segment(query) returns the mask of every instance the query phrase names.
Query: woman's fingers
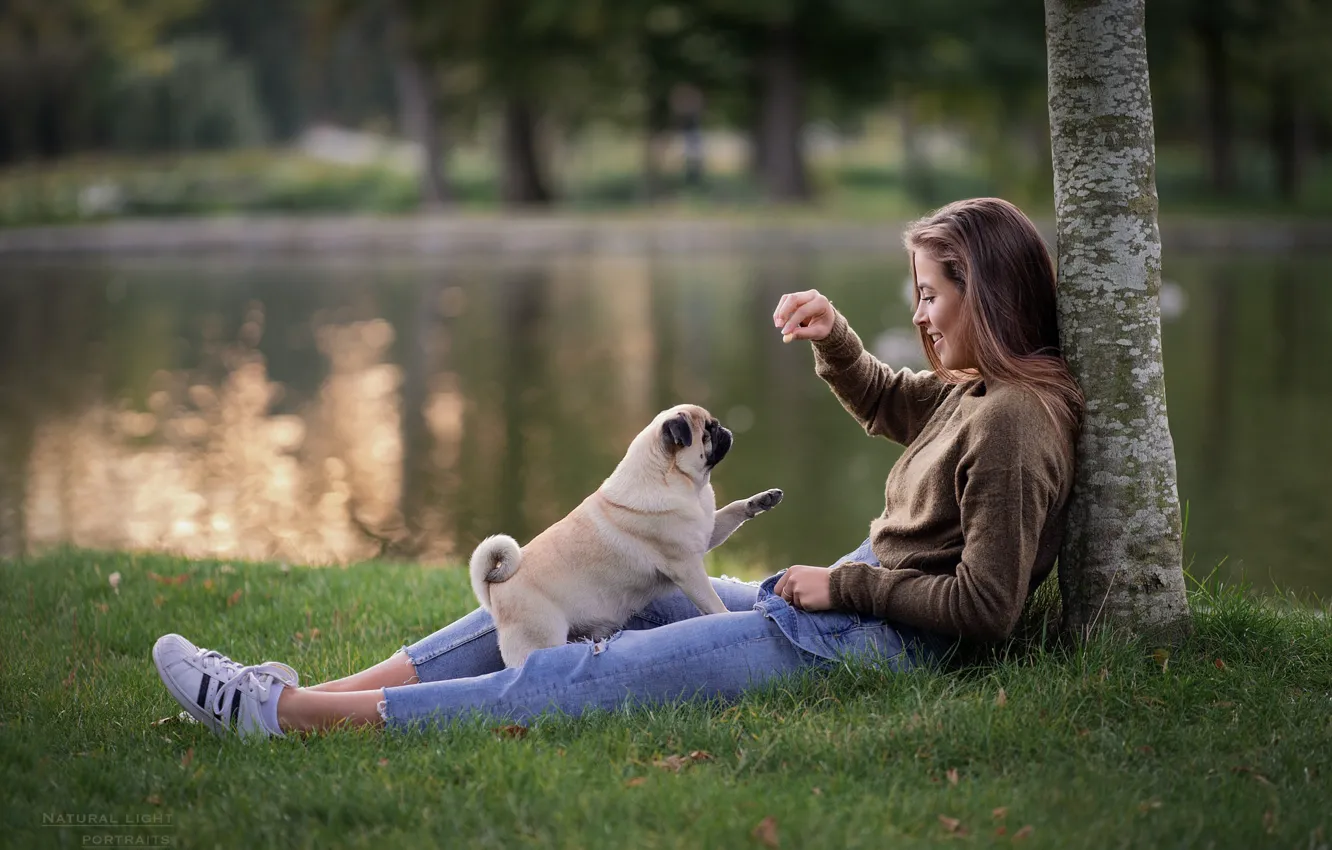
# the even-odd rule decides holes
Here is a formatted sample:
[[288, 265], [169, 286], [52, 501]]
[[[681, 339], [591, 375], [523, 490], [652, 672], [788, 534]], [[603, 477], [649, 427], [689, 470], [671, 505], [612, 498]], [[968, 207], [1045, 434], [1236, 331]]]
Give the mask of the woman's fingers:
[[825, 313], [828, 307], [827, 299], [815, 298], [803, 304], [790, 314], [783, 328], [783, 333], [792, 333], [798, 338], [803, 338], [799, 332], [802, 328], [806, 328]]
[[773, 315], [774, 325], [782, 329], [784, 343], [795, 339], [805, 339], [818, 340], [827, 336], [831, 329], [832, 306], [829, 300], [815, 289], [807, 291], [787, 294], [782, 296]]
[[801, 292], [784, 294], [780, 299], [773, 315], [774, 327], [782, 327], [788, 324], [791, 314], [810, 301], [821, 296], [816, 289]]

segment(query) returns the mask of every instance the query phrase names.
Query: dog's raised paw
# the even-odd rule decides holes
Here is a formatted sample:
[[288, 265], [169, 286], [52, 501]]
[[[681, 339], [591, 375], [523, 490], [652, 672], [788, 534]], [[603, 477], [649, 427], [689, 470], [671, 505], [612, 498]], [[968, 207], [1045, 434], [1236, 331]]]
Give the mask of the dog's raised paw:
[[784, 495], [782, 490], [774, 488], [753, 496], [746, 503], [747, 513], [751, 518], [775, 507], [780, 503]]

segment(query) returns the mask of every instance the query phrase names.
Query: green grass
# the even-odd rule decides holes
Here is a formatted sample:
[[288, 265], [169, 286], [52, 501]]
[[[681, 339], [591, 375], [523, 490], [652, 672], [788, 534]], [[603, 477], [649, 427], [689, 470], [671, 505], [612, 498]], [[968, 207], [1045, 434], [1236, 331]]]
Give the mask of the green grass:
[[[1198, 591], [1195, 635], [1167, 658], [1147, 647], [1102, 638], [1076, 649], [1033, 639], [948, 670], [892, 676], [849, 665], [824, 677], [789, 681], [731, 705], [675, 705], [622, 713], [545, 719], [520, 738], [498, 735], [480, 718], [428, 733], [390, 734], [350, 731], [254, 743], [217, 739], [199, 726], [151, 722], [178, 712], [150, 665], [149, 650], [156, 636], [173, 630], [244, 660], [285, 659], [308, 681], [340, 676], [380, 660], [472, 607], [464, 571], [389, 564], [314, 569], [67, 551], [0, 563], [0, 804], [5, 846], [89, 846], [87, 835], [168, 836], [176, 846], [763, 847], [754, 827], [771, 816], [781, 847], [973, 845], [1048, 847], [1327, 847], [1332, 833], [1332, 623], [1317, 612], [1257, 602], [1234, 590]], [[169, 820], [164, 826], [43, 827], [54, 814]], [[675, 772], [656, 763], [700, 750], [713, 755]], [[118, 593], [107, 579], [121, 573]]]

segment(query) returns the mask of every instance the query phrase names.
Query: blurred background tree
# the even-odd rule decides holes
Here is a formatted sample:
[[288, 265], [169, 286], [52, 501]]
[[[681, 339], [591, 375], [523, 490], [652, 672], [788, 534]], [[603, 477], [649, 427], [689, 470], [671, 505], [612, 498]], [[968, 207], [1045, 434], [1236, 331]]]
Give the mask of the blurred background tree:
[[[1050, 163], [1041, 5], [990, 0], [674, 0], [454, 0], [9, 0], [0, 9], [0, 221], [60, 218], [76, 206], [56, 204], [13, 176], [71, 161], [171, 161], [184, 170], [198, 151], [299, 152], [300, 163], [250, 156], [239, 161], [250, 189], [219, 188], [218, 178], [180, 180], [180, 187], [208, 184], [211, 206], [185, 198], [155, 206], [139, 199], [134, 178], [119, 179], [123, 211], [143, 213], [229, 208], [401, 210], [458, 203], [612, 205], [673, 198], [723, 203], [898, 196], [923, 206], [962, 194], [999, 193], [1049, 209]], [[1314, 0], [1183, 0], [1150, 4], [1147, 27], [1158, 123], [1161, 193], [1201, 209], [1325, 210], [1332, 206], [1332, 77], [1320, 67], [1332, 44], [1332, 5]], [[379, 169], [389, 156], [328, 151], [309, 134], [331, 127], [381, 153], [404, 141], [414, 166], [406, 177]], [[311, 166], [310, 159], [344, 165], [337, 173]]]

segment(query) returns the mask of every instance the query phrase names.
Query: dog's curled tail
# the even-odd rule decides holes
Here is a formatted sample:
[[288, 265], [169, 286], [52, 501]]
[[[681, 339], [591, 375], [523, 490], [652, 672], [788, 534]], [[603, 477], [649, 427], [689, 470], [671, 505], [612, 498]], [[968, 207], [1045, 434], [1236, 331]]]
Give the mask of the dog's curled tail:
[[490, 611], [490, 601], [489, 584], [507, 581], [519, 568], [521, 557], [521, 550], [518, 544], [512, 537], [505, 535], [493, 535], [483, 540], [474, 551], [471, 557], [469, 568], [471, 581], [474, 592], [481, 606]]

